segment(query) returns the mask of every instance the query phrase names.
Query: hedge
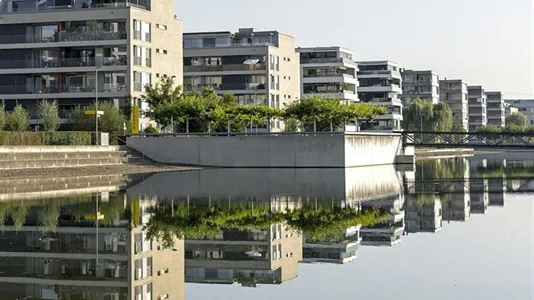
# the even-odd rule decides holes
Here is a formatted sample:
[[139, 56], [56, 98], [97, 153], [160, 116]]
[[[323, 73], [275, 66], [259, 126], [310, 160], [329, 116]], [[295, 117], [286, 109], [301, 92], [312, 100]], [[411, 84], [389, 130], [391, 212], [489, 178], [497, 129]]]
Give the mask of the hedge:
[[92, 145], [92, 132], [74, 131], [41, 132], [22, 132], [0, 131], [0, 146], [28, 146], [51, 145]]

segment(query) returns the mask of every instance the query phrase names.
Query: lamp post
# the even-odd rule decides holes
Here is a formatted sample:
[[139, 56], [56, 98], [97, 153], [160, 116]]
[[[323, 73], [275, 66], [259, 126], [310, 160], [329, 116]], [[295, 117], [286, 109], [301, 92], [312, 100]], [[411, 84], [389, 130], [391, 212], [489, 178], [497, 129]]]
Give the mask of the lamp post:
[[98, 71], [100, 68], [100, 66], [96, 66], [95, 69], [95, 145], [96, 145], [100, 144], [97, 142], [99, 141], [98, 136], [98, 106], [99, 102], [98, 97], [99, 90], [98, 77]]
[[36, 100], [36, 122], [35, 131], [37, 132], [39, 129], [39, 106], [40, 94], [43, 92], [40, 90], [37, 91]]
[[[172, 83], [171, 90], [171, 104], [175, 103], [174, 102], [174, 79], [177, 77], [175, 76], [171, 76]], [[171, 116], [171, 129], [172, 133], [175, 133], [174, 126], [174, 117], [172, 113]]]

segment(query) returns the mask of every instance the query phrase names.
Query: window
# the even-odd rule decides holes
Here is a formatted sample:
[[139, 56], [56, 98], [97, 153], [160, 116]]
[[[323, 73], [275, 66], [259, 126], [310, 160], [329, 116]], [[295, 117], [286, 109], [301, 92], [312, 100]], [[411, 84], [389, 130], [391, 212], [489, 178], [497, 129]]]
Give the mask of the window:
[[143, 300], [143, 286], [136, 286], [135, 289], [135, 300]]
[[530, 120], [530, 125], [534, 125], [534, 120]]
[[167, 50], [163, 50], [163, 54], [167, 54]]
[[139, 280], [143, 278], [143, 264], [142, 259], [138, 259], [136, 260], [135, 261], [135, 280]]
[[147, 300], [152, 300], [152, 292], [153, 288], [152, 283], [149, 283], [145, 286], [147, 287], [146, 290]]
[[158, 298], [158, 300], [162, 300], [170, 298], [169, 297], [169, 295], [167, 294], [162, 294], [164, 295], [160, 295]]
[[153, 275], [152, 273], [153, 259], [152, 257], [148, 257], [147, 260], [147, 276], [151, 276]]
[[165, 25], [160, 24], [156, 24], [156, 27], [162, 30], [167, 30], [167, 26]]

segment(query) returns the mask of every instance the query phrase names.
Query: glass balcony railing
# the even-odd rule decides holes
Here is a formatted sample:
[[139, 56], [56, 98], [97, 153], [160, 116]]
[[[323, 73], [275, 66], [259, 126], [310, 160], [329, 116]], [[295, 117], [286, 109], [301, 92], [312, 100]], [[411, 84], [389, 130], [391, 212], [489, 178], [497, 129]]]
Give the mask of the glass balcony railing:
[[239, 71], [257, 71], [266, 70], [266, 63], [259, 63], [254, 65], [240, 64], [219, 65], [213, 66], [184, 66], [184, 72], [206, 72]]
[[106, 40], [127, 40], [127, 32], [106, 32], [102, 31], [88, 32], [81, 31], [71, 32], [63, 31], [61, 32], [56, 32], [53, 36], [45, 37], [36, 37], [32, 35], [8, 35], [6, 34], [0, 35], [0, 44], [37, 43], [69, 42], [74, 41], [83, 41]]
[[4, 60], [0, 61], [0, 69], [11, 69], [38, 68], [49, 68], [72, 67], [83, 67], [106, 66], [127, 66], [127, 59], [125, 55], [120, 57], [107, 57], [102, 59], [96, 60], [93, 58], [64, 58], [45, 60]]
[[190, 91], [193, 89], [199, 90], [206, 86], [210, 86], [212, 87], [216, 90], [224, 91], [229, 90], [249, 90], [264, 91], [266, 86], [265, 84], [251, 83], [228, 83], [224, 84], [198, 84], [194, 85], [190, 84], [185, 84], [185, 90]]
[[[2, 94], [6, 95], [11, 94], [42, 94], [71, 93], [92, 93], [96, 92], [95, 86], [82, 85], [70, 84], [65, 84], [56, 86], [36, 88], [32, 86], [0, 86], [0, 95]], [[99, 87], [99, 93], [127, 93], [127, 86], [123, 84], [100, 84]]]

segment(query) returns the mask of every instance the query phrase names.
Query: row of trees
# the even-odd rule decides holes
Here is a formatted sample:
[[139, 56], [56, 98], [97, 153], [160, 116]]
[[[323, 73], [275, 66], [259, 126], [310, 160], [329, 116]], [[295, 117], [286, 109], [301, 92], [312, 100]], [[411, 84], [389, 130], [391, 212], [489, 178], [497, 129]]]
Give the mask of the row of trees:
[[534, 133], [534, 126], [527, 126], [527, 121], [525, 116], [518, 112], [513, 114], [512, 114], [506, 118], [505, 123], [505, 127], [497, 126], [493, 125], [481, 126], [477, 128], [477, 132], [498, 133]]
[[283, 120], [286, 124], [286, 131], [297, 131], [299, 126], [302, 131], [334, 131], [341, 127], [349, 121], [353, 121], [359, 118], [374, 119], [379, 115], [387, 113], [387, 109], [381, 106], [363, 103], [355, 104], [342, 104], [339, 99], [327, 99], [317, 96], [292, 102], [287, 105], [282, 109], [270, 107], [266, 105], [251, 105], [239, 104], [233, 95], [227, 93], [220, 98], [212, 87], [206, 87], [200, 92], [183, 93], [182, 88], [174, 85], [172, 78], [167, 78], [152, 86], [147, 84], [143, 98], [149, 105], [152, 111], [147, 114], [154, 120], [165, 127], [173, 123], [178, 125], [178, 130], [184, 132], [230, 132], [248, 130], [264, 126], [269, 128], [273, 119]]
[[[9, 112], [6, 111], [3, 101], [0, 105], [0, 131], [4, 130], [21, 132], [28, 131], [30, 127], [30, 116], [26, 110], [20, 105], [15, 106], [13, 110]], [[99, 117], [99, 127], [103, 132], [119, 133], [123, 132], [125, 123], [128, 119], [116, 106], [108, 102], [104, 102], [99, 105], [99, 110], [105, 113]], [[40, 100], [38, 109], [39, 131], [51, 132], [59, 129], [60, 123], [58, 101]], [[95, 129], [95, 115], [85, 115], [85, 109], [94, 110], [94, 106], [86, 108], [77, 107], [70, 113], [70, 120], [74, 130], [83, 131], [91, 131]]]
[[[6, 112], [4, 101], [0, 105], [0, 131], [4, 130], [21, 132], [29, 130], [30, 121], [30, 117], [28, 113], [21, 105], [17, 105], [12, 112]], [[44, 131], [54, 131], [58, 129], [60, 123], [58, 113], [58, 105], [57, 101], [45, 101], [47, 100], [39, 102], [38, 117], [41, 129]]]

